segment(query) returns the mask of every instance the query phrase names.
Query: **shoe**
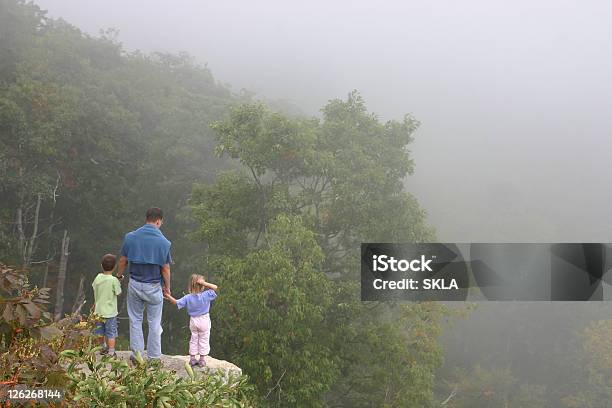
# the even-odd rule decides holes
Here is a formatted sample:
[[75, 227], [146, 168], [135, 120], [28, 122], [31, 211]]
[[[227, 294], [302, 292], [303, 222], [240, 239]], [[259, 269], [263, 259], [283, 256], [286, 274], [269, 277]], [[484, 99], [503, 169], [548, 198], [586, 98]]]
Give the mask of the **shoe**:
[[108, 354], [108, 348], [103, 348], [103, 349], [99, 351], [99, 354], [103, 356], [104, 355]]
[[206, 362], [204, 356], [201, 356], [198, 362], [198, 364], [200, 367], [204, 367], [206, 366]]
[[197, 362], [199, 361], [194, 358], [190, 358], [190, 359], [189, 363], [191, 367], [198, 365], [199, 363]]
[[131, 364], [135, 367], [137, 367], [139, 365], [137, 360], [136, 359], [133, 355], [132, 356], [131, 354], [129, 359]]

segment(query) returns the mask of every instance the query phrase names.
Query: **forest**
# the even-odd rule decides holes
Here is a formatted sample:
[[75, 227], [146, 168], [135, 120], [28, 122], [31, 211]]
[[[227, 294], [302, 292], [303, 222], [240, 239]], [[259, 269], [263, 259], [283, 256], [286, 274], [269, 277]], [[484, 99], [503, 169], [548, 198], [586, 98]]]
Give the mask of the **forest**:
[[[439, 239], [423, 208], [404, 183], [416, 168], [410, 149], [421, 123], [411, 115], [382, 122], [356, 90], [322, 105], [319, 117], [306, 116], [280, 101], [258, 99], [249, 91], [234, 92], [189, 54], [147, 53], [125, 49], [114, 29], [93, 37], [63, 19], [50, 18], [35, 4], [20, 0], [0, 0], [0, 292], [0, 382], [20, 381], [38, 387], [72, 377], [54, 362], [55, 375], [28, 375], [28, 368], [40, 370], [35, 355], [25, 356], [14, 351], [27, 343], [34, 347], [60, 335], [48, 359], [55, 362], [86, 344], [64, 317], [89, 316], [93, 299], [91, 283], [99, 271], [102, 254], [119, 252], [124, 234], [142, 225], [146, 209], [154, 205], [165, 210], [163, 232], [172, 242], [172, 283], [176, 295], [186, 291], [190, 274], [200, 273], [223, 289], [212, 307], [212, 356], [237, 364], [244, 371], [244, 396], [208, 383], [201, 387], [218, 387], [238, 406], [302, 407], [440, 407], [465, 408], [506, 407], [608, 407], [612, 396], [612, 323], [609, 305], [496, 303], [469, 304], [361, 302], [359, 295], [359, 250], [361, 242], [434, 242]], [[164, 354], [187, 354], [189, 316], [165, 305], [162, 344]], [[119, 297], [119, 349], [129, 349], [126, 296]], [[93, 394], [80, 383], [70, 393], [80, 392], [82, 406]], [[30, 306], [36, 299], [48, 301], [45, 314]], [[124, 403], [118, 390], [106, 403]], [[28, 280], [21, 282], [17, 271], [27, 271]]]

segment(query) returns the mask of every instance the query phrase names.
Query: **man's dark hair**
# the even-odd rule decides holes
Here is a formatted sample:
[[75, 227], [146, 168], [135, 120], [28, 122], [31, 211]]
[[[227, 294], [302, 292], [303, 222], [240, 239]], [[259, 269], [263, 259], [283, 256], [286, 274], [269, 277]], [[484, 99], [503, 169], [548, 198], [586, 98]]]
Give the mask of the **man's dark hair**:
[[103, 256], [101, 263], [102, 269], [106, 272], [111, 271], [115, 268], [116, 262], [116, 256], [112, 254], [107, 254]]
[[147, 210], [146, 215], [146, 222], [155, 222], [159, 220], [163, 220], [163, 213], [161, 209], [157, 207], [152, 207]]

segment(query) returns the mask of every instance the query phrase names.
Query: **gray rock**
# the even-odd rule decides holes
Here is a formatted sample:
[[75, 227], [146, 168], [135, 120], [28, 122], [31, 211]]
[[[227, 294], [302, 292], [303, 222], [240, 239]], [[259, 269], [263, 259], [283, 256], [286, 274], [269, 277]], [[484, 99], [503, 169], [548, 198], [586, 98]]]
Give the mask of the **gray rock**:
[[[230, 362], [216, 359], [206, 355], [206, 366], [203, 368], [197, 366], [193, 367], [194, 371], [200, 371], [211, 374], [215, 373], [220, 374], [227, 379], [231, 376], [235, 377], [242, 375], [242, 369]], [[164, 369], [176, 371], [179, 376], [187, 377], [188, 375], [185, 369], [185, 363], [189, 361], [189, 356], [177, 355], [162, 355], [161, 359]], [[117, 351], [117, 357], [124, 360], [129, 360], [132, 351]]]

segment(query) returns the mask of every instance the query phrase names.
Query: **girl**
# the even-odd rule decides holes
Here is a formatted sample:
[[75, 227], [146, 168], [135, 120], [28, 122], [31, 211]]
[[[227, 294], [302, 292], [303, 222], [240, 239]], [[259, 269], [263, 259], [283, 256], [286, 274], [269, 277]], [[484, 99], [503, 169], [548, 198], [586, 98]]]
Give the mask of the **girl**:
[[[206, 366], [205, 357], [210, 351], [209, 341], [210, 337], [211, 323], [209, 313], [211, 301], [217, 297], [218, 285], [206, 282], [203, 276], [197, 274], [193, 274], [190, 279], [190, 284], [188, 289], [190, 293], [177, 300], [169, 294], [164, 297], [169, 300], [180, 309], [186, 307], [187, 311], [190, 316], [190, 323], [191, 337], [189, 345], [190, 361], [191, 366], [199, 365], [201, 367]], [[199, 354], [199, 362], [196, 358], [196, 354]]]

